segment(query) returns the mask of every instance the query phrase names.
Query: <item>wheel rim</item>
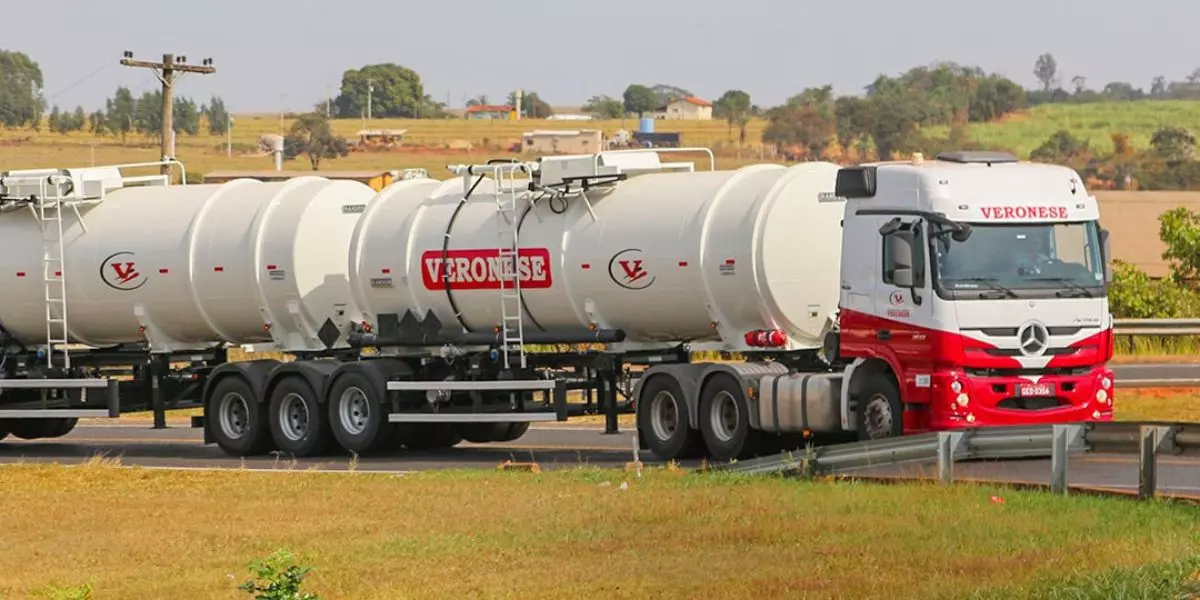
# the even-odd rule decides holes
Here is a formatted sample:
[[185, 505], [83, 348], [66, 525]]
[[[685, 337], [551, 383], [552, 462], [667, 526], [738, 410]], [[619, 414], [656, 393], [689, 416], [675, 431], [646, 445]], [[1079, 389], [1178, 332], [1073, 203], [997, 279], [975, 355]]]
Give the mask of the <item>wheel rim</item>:
[[709, 420], [714, 434], [720, 441], [725, 442], [732, 440], [737, 430], [740, 413], [736, 400], [729, 392], [721, 391], [713, 399], [709, 413]]
[[339, 400], [339, 419], [343, 429], [348, 433], [355, 435], [361, 434], [366, 430], [370, 417], [370, 407], [365, 393], [357, 387], [351, 387], [342, 394]]
[[309, 428], [310, 416], [307, 405], [303, 397], [296, 393], [288, 393], [281, 403], [278, 418], [280, 430], [287, 439], [294, 441], [300, 441], [307, 433]]
[[247, 400], [241, 395], [235, 392], [229, 392], [222, 397], [219, 410], [219, 420], [222, 433], [230, 439], [239, 439], [245, 435], [249, 427], [249, 412]]
[[679, 412], [676, 398], [666, 390], [656, 393], [651, 403], [651, 426], [656, 436], [663, 441], [672, 438], [679, 427]]
[[890, 403], [887, 397], [881, 394], [875, 394], [867, 403], [865, 414], [866, 418], [865, 429], [870, 439], [877, 439], [890, 436], [893, 424], [893, 416]]

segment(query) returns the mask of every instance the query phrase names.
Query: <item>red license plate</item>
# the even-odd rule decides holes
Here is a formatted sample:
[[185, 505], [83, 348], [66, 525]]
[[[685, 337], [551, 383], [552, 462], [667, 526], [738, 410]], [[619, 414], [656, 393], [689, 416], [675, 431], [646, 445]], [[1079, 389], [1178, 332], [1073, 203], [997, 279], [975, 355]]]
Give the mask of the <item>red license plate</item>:
[[1054, 384], [1042, 383], [1026, 383], [1017, 385], [1017, 395], [1021, 397], [1038, 397], [1053, 396], [1055, 392]]

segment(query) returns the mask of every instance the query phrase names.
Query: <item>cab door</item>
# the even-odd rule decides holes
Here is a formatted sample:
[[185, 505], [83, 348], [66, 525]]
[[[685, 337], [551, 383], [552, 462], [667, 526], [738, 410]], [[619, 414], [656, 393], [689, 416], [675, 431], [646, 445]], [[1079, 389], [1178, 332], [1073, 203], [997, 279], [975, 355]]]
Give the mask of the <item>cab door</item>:
[[875, 332], [878, 355], [885, 358], [900, 371], [897, 375], [902, 384], [901, 395], [904, 402], [929, 402], [935, 332], [932, 327], [933, 305], [934, 297], [927, 268], [928, 260], [927, 224], [918, 218], [892, 217], [880, 229], [882, 253], [874, 294], [875, 313], [880, 318], [880, 328]]

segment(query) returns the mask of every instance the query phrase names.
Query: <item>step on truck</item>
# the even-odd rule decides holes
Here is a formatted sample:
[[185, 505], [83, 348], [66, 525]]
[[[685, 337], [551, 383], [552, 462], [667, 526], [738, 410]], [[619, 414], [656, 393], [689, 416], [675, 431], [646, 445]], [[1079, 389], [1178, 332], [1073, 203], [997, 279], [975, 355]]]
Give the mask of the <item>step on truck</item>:
[[[537, 421], [557, 421], [600, 408], [614, 433], [620, 408], [636, 410], [638, 442], [663, 460], [701, 455], [728, 460], [776, 450], [824, 434], [875, 438], [960, 427], [1112, 418], [1111, 323], [1106, 300], [1106, 233], [1099, 228], [1097, 204], [1069, 168], [1019, 162], [1007, 155], [959, 152], [924, 160], [844, 167], [822, 162], [717, 170], [710, 150], [671, 148], [449, 166], [451, 179], [408, 178], [377, 192], [360, 183], [302, 176], [282, 183], [240, 179], [222, 184], [170, 185], [168, 176], [126, 174], [145, 165], [0, 173], [0, 277], [10, 279], [0, 290], [0, 433], [29, 439], [64, 435], [79, 419], [153, 408], [158, 427], [167, 408], [202, 406], [205, 440], [236, 456], [277, 450], [297, 456], [319, 456], [337, 447], [356, 452], [445, 448], [461, 443], [514, 442]], [[715, 352], [741, 360], [693, 361], [696, 352]], [[230, 359], [242, 347], [277, 352]], [[699, 154], [707, 159], [706, 170], [685, 158]]]

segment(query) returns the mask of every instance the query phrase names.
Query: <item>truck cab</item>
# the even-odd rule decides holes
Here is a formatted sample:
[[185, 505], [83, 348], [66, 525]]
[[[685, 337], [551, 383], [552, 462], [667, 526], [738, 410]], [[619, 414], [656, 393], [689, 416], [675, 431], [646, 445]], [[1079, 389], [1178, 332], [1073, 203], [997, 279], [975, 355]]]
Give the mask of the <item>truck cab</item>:
[[964, 427], [1112, 420], [1114, 379], [1106, 364], [1113, 352], [1113, 333], [1106, 292], [1111, 276], [1107, 266], [1107, 232], [1100, 227], [1098, 204], [1075, 171], [1063, 166], [1022, 162], [1003, 152], [950, 152], [925, 161], [919, 154], [905, 162], [884, 162], [844, 168], [838, 173], [835, 195], [846, 199], [837, 333], [827, 350], [848, 362], [846, 390], [856, 406], [858, 436], [868, 439]]

